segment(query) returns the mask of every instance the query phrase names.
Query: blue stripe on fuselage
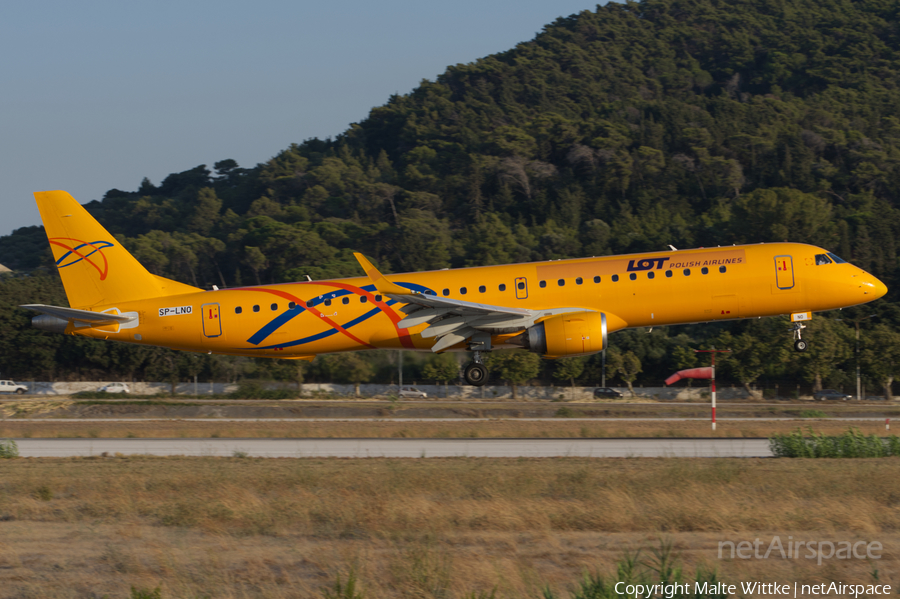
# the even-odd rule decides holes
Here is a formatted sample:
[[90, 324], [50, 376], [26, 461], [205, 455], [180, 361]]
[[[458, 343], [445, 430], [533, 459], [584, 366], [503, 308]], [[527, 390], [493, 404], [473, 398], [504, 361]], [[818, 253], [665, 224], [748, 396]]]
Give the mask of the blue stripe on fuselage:
[[[259, 346], [266, 338], [292, 319], [304, 311], [298, 304], [295, 309], [291, 309], [281, 314], [265, 325], [248, 339], [248, 343]], [[306, 303], [307, 308], [312, 308], [322, 303], [326, 300], [353, 294], [356, 292], [340, 289], [313, 298]], [[411, 283], [401, 282], [396, 283], [413, 291], [433, 295], [437, 295], [434, 291], [421, 285]], [[381, 309], [376, 307], [365, 314], [347, 323], [343, 328], [347, 329], [377, 314]], [[371, 293], [376, 291], [375, 286], [371, 284], [360, 288], [364, 291]], [[398, 302], [392, 299], [385, 302], [389, 307]], [[296, 345], [300, 342], [290, 342], [290, 345]], [[284, 347], [284, 344], [269, 347]], [[316, 339], [307, 338], [311, 341]], [[257, 349], [267, 349], [263, 347]]]
[[258, 345], [279, 328], [304, 311], [304, 309], [297, 304], [294, 309], [289, 309], [278, 316], [267, 324], [248, 339], [248, 342], [254, 345]]

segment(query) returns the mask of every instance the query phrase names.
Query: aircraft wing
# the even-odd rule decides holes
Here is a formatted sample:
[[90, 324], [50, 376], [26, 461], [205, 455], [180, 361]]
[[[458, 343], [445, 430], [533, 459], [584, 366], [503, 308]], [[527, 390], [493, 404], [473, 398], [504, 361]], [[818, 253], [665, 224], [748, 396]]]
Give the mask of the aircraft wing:
[[519, 332], [534, 325], [536, 321], [560, 313], [585, 311], [584, 308], [556, 308], [544, 310], [535, 310], [465, 301], [411, 291], [388, 280], [362, 254], [354, 253], [356, 257], [380, 294], [407, 305], [400, 309], [407, 315], [397, 323], [400, 328], [409, 328], [424, 324], [430, 325], [419, 334], [424, 338], [437, 338], [431, 351], [438, 352], [464, 341], [479, 333], [498, 334]]
[[20, 307], [51, 315], [66, 320], [74, 320], [96, 324], [106, 324], [123, 323], [131, 321], [135, 317], [103, 312], [95, 312], [84, 310], [38, 304], [22, 305]]

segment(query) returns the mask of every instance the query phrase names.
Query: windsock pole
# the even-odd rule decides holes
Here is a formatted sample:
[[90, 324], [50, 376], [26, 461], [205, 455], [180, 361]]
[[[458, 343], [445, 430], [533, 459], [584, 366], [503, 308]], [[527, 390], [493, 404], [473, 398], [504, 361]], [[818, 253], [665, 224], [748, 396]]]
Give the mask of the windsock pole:
[[712, 363], [711, 368], [712, 372], [711, 383], [711, 427], [714, 432], [716, 429], [716, 394], [715, 371], [715, 352], [712, 355]]
[[715, 359], [716, 353], [729, 352], [732, 350], [716, 350], [714, 346], [709, 350], [693, 350], [697, 353], [711, 353], [711, 371], [710, 375], [711, 385], [711, 425], [712, 431], [716, 431], [716, 394], [715, 371]]

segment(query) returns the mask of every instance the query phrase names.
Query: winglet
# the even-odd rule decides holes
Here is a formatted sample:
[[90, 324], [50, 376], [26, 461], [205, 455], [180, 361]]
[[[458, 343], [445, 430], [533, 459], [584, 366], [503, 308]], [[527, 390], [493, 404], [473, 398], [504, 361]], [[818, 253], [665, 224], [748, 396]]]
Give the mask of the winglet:
[[366, 274], [375, 286], [376, 290], [384, 294], [401, 295], [411, 295], [411, 291], [395, 284], [386, 279], [374, 266], [371, 262], [360, 253], [354, 253], [354, 255], [359, 262]]

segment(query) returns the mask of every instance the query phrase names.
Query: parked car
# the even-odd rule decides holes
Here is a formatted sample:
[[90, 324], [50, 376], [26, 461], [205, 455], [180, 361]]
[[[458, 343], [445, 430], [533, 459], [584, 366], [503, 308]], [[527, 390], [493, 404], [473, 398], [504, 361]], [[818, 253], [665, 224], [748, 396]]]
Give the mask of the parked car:
[[607, 387], [599, 387], [595, 388], [593, 394], [594, 398], [621, 398], [624, 396], [620, 392], [614, 389]]
[[124, 383], [117, 382], [115, 383], [111, 383], [103, 386], [98, 389], [98, 392], [117, 393], [130, 393], [129, 387]]
[[814, 393], [813, 396], [814, 400], [849, 400], [853, 399], [853, 396], [833, 389], [825, 389]]
[[404, 398], [426, 398], [428, 394], [424, 392], [415, 387], [408, 386], [400, 387], [399, 397]]
[[0, 393], [12, 393], [23, 394], [28, 392], [28, 387], [24, 385], [18, 384], [11, 380], [0, 380]]

